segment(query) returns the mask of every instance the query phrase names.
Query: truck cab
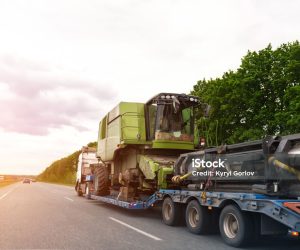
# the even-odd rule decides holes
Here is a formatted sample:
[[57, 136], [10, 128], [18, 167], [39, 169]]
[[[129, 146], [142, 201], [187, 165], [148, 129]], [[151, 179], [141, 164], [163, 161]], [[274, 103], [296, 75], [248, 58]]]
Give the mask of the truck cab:
[[76, 177], [76, 184], [75, 188], [79, 196], [80, 196], [84, 193], [88, 193], [89, 183], [93, 180], [91, 179], [92, 173], [92, 166], [97, 165], [98, 163], [98, 159], [96, 156], [96, 148], [85, 146], [82, 149], [80, 154], [78, 158], [77, 168]]

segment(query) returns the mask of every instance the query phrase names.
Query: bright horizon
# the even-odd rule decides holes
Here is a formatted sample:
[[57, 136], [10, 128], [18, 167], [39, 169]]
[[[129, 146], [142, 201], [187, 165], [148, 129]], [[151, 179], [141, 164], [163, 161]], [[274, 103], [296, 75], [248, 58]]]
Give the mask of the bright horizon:
[[189, 93], [198, 80], [218, 77], [230, 69], [234, 70], [239, 66], [241, 58], [250, 50], [261, 50], [271, 43], [273, 47], [300, 39], [300, 30], [299, 1], [268, 0], [262, 1], [249, 0], [209, 1], [87, 1], [42, 1], [34, 0], [22, 1], [12, 0], [1, 3], [0, 16], [1, 37], [0, 42], [0, 141], [1, 151], [0, 174], [38, 174], [53, 162], [72, 153], [88, 143], [96, 140], [99, 120], [121, 101], [145, 102], [159, 92]]

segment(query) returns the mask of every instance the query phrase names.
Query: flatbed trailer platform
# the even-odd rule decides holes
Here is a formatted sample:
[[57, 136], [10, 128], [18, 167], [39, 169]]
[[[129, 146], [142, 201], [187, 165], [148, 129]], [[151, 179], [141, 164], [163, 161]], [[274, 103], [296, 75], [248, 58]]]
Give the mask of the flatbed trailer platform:
[[118, 197], [112, 196], [101, 196], [91, 195], [90, 197], [91, 199], [100, 201], [111, 204], [128, 209], [132, 209], [136, 210], [147, 209], [153, 205], [157, 200], [157, 195], [156, 193], [152, 195], [145, 201], [139, 201], [141, 200], [135, 201], [130, 201], [132, 202], [123, 201], [116, 198]]

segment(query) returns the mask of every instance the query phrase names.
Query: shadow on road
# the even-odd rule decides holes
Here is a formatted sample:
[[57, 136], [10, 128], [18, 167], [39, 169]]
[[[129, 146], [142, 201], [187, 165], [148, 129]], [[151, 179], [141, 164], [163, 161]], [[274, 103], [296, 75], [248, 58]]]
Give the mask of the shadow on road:
[[[269, 236], [267, 237], [263, 237], [245, 248], [241, 248], [239, 249], [265, 250], [269, 249], [276, 250], [280, 250], [288, 248], [290, 250], [300, 250], [300, 240], [291, 238], [285, 236], [279, 237]], [[147, 209], [148, 210], [128, 210], [124, 208], [118, 207], [114, 205], [101, 202], [97, 201], [92, 201], [88, 201], [88, 202], [106, 209], [111, 210], [131, 218], [150, 218], [161, 222], [161, 207], [159, 206]], [[207, 240], [214, 241], [222, 241], [221, 237], [220, 237], [219, 233], [212, 233], [214, 234], [207, 235], [200, 237], [207, 237]], [[185, 230], [182, 232], [186, 233], [186, 229], [184, 224], [182, 224], [176, 228], [180, 230]], [[195, 235], [196, 238], [200, 236]], [[235, 247], [231, 249], [236, 249]]]
[[131, 210], [124, 208], [118, 207], [114, 205], [101, 202], [97, 201], [88, 201], [98, 206], [112, 210], [127, 216], [137, 218], [137, 217], [142, 218], [152, 218], [156, 219], [161, 220], [161, 209], [159, 206], [155, 207], [152, 207], [146, 210]]

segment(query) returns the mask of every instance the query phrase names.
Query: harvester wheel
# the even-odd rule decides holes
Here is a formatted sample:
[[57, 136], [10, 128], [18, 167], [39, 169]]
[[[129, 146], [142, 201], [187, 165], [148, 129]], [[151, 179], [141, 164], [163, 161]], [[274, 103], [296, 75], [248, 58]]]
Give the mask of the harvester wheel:
[[224, 241], [229, 245], [234, 247], [238, 247], [245, 246], [252, 238], [253, 240], [254, 227], [249, 213], [241, 211], [236, 205], [227, 205], [222, 211], [220, 215], [219, 222], [219, 226], [221, 235]]
[[94, 194], [97, 195], [108, 195], [109, 193], [109, 185], [108, 172], [106, 166], [102, 164], [100, 164], [96, 166], [94, 172]]
[[169, 197], [168, 197], [164, 199], [162, 207], [162, 215], [163, 221], [166, 225], [173, 226], [179, 225], [181, 220], [182, 214], [182, 206], [178, 203], [173, 202], [173, 200]]
[[190, 232], [196, 234], [206, 234], [211, 231], [210, 230], [211, 226], [210, 224], [211, 220], [211, 215], [206, 207], [201, 206], [198, 201], [194, 200], [193, 200], [188, 203], [188, 204], [186, 208], [186, 213], [185, 218], [187, 227]]

